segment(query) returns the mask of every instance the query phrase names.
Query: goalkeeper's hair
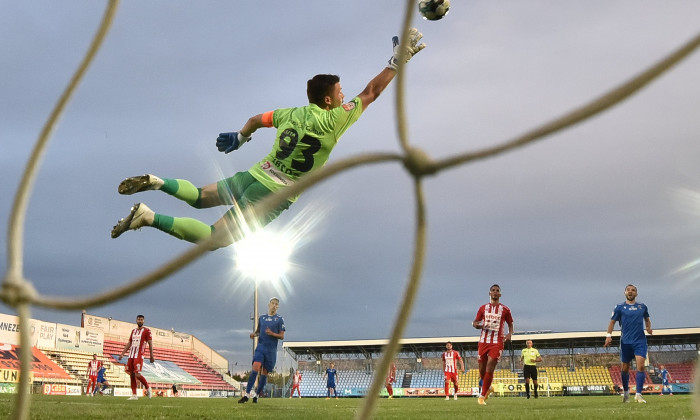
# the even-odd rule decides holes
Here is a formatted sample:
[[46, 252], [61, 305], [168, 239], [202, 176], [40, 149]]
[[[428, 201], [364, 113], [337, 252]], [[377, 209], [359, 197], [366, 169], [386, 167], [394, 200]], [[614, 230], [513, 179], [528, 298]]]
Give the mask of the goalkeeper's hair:
[[340, 81], [340, 77], [336, 75], [324, 74], [319, 74], [307, 81], [307, 95], [309, 102], [317, 105], [322, 108], [326, 108], [325, 97], [330, 95], [335, 84]]

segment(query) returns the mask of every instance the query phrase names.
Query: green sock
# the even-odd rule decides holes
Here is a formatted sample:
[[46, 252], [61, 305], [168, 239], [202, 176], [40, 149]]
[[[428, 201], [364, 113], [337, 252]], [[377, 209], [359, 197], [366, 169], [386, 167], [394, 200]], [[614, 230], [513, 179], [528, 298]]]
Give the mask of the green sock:
[[152, 226], [175, 237], [189, 242], [196, 243], [202, 240], [207, 239], [212, 235], [212, 227], [198, 220], [191, 218], [177, 218], [156, 213], [154, 217], [154, 221]]
[[196, 187], [190, 182], [186, 180], [176, 179], [171, 179], [163, 178], [164, 184], [160, 189], [162, 191], [177, 198], [186, 202], [193, 207], [199, 208], [199, 203], [201, 199], [201, 190]]

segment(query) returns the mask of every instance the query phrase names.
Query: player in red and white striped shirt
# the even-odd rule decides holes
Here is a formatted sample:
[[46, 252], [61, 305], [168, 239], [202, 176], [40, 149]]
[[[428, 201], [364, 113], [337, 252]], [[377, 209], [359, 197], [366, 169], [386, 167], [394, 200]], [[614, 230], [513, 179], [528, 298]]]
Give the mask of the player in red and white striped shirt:
[[[481, 394], [478, 399], [479, 405], [485, 405], [489, 395], [493, 390], [491, 385], [493, 380], [493, 373], [503, 352], [505, 342], [511, 339], [513, 328], [513, 321], [510, 309], [506, 306], [500, 303], [501, 290], [499, 285], [495, 284], [489, 288], [490, 302], [480, 307], [472, 324], [474, 328], [481, 329], [480, 337], [478, 347], [478, 360], [480, 375], [482, 382], [482, 387]], [[508, 335], [504, 334], [504, 324], [508, 323]]]
[[459, 362], [461, 371], [464, 372], [464, 362], [460, 355], [457, 351], [452, 350], [452, 343], [448, 341], [446, 345], [446, 351], [442, 353], [443, 369], [445, 377], [445, 383], [444, 387], [446, 398], [444, 399], [449, 400], [449, 390], [450, 382], [453, 382], [454, 392], [454, 399], [457, 400], [457, 392], [459, 391], [458, 380], [457, 361]]
[[136, 387], [137, 389], [137, 380], [141, 382], [146, 389], [146, 396], [151, 399], [152, 395], [151, 389], [145, 377], [141, 375], [143, 363], [143, 355], [145, 351], [146, 344], [148, 344], [150, 353], [150, 363], [154, 363], [152, 339], [150, 329], [143, 327], [145, 319], [144, 315], [137, 315], [136, 320], [137, 328], [133, 329], [128, 342], [119, 357], [119, 361], [128, 350], [129, 356], [125, 370], [131, 376], [131, 383], [132, 395], [128, 400], [137, 400]]
[[89, 361], [88, 364], [87, 375], [88, 373], [88, 382], [86, 390], [86, 396], [92, 396], [96, 387], [97, 381], [98, 372], [102, 366], [102, 361], [97, 360], [97, 354], [93, 354], [93, 360]]
[[303, 397], [301, 395], [300, 386], [302, 379], [302, 375], [300, 371], [296, 370], [293, 376], [293, 382], [292, 387], [289, 398], [291, 399], [293, 395], [295, 390], [298, 392], [298, 396], [299, 398]]
[[389, 395], [388, 398], [393, 398], [393, 388], [392, 383], [396, 381], [397, 368], [395, 362], [392, 362], [387, 376], [385, 380], [385, 386]]

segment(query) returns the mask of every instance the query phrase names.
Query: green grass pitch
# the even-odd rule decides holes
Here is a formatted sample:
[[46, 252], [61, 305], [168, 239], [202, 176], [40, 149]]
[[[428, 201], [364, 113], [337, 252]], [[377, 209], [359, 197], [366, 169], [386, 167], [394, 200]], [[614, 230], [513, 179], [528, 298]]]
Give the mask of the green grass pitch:
[[[353, 419], [361, 408], [362, 399], [354, 398], [324, 400], [318, 398], [286, 399], [260, 399], [258, 403], [237, 404], [237, 399], [141, 398], [137, 401], [127, 401], [125, 397], [78, 397], [33, 395], [29, 418], [50, 420], [73, 419], [87, 420], [92, 419], [276, 419], [284, 420], [293, 419]], [[687, 419], [694, 418], [689, 395], [659, 396], [645, 396], [647, 404], [631, 403], [623, 404], [620, 397], [558, 397], [533, 399], [517, 398], [490, 398], [486, 406], [479, 406], [475, 398], [464, 397], [457, 400], [447, 401], [441, 398], [420, 398], [380, 399], [374, 414], [374, 419], [435, 419], [439, 418], [472, 419], [564, 419], [568, 420], [579, 419]], [[0, 393], [0, 419], [10, 418], [16, 396]]]

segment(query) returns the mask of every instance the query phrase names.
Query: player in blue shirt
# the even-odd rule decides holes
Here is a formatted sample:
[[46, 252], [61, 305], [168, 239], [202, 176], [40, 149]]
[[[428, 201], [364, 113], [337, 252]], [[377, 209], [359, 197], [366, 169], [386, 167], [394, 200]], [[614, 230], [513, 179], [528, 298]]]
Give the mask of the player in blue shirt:
[[95, 389], [94, 387], [93, 394], [94, 396], [98, 391], [98, 389], [97, 391], [98, 386], [97, 385], [102, 385], [100, 390], [99, 391], [100, 394], [102, 395], [105, 389], [109, 386], [109, 382], [107, 381], [105, 377], [105, 373], [106, 369], [104, 365], [98, 370], [98, 371]]
[[338, 377], [337, 370], [335, 369], [335, 365], [332, 361], [324, 374], [324, 379], [327, 375], [327, 400], [330, 399], [331, 389], [333, 390], [333, 396], [338, 399], [336, 388], [336, 380]]
[[630, 284], [625, 287], [625, 302], [616, 305], [611, 317], [606, 336], [604, 347], [610, 346], [612, 339], [612, 332], [616, 322], [620, 322], [621, 330], [620, 349], [621, 371], [621, 377], [623, 388], [623, 402], [629, 402], [629, 380], [630, 360], [635, 359], [637, 368], [635, 401], [639, 403], [647, 403], [642, 397], [643, 384], [646, 376], [645, 371], [645, 362], [647, 351], [647, 342], [644, 330], [650, 335], [652, 334], [651, 322], [646, 304], [636, 302], [637, 292], [637, 286]]
[[660, 367], [660, 372], [662, 380], [662, 386], [661, 395], [665, 395], [665, 391], [668, 391], [671, 396], [673, 395], [671, 385], [670, 387], [670, 382], [672, 379], [670, 374], [663, 364]]
[[[260, 395], [266, 383], [268, 372], [272, 371], [276, 363], [277, 347], [278, 341], [284, 339], [285, 331], [284, 321], [281, 315], [277, 314], [279, 303], [279, 299], [274, 297], [269, 300], [267, 315], [262, 315], [259, 317], [258, 324], [256, 331], [250, 334], [250, 338], [259, 337], [257, 346], [256, 346], [253, 359], [253, 367], [249, 377], [246, 389], [246, 394], [237, 402], [244, 403], [248, 401], [250, 396], [253, 398], [253, 403], [257, 403], [257, 396]], [[256, 380], [260, 375], [257, 388], [255, 392], [251, 392]]]

